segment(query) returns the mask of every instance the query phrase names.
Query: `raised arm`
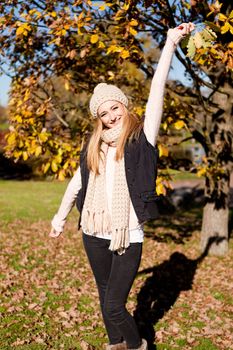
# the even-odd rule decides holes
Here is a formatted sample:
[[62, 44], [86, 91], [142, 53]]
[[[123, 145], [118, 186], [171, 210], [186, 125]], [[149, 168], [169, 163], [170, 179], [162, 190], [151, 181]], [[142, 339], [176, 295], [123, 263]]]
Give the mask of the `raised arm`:
[[146, 107], [145, 117], [144, 124], [144, 131], [148, 141], [154, 146], [156, 143], [160, 125], [162, 116], [163, 109], [163, 105], [165, 86], [171, 63], [173, 54], [175, 50], [177, 45], [182, 38], [191, 32], [194, 28], [194, 23], [184, 23], [173, 29], [169, 29], [167, 35], [167, 39], [160, 58], [158, 63], [157, 68], [152, 80], [149, 96]]
[[78, 193], [81, 188], [81, 177], [80, 166], [69, 183], [66, 190], [61, 202], [58, 212], [55, 215], [51, 223], [52, 224], [52, 228], [49, 235], [52, 237], [58, 237], [62, 232], [68, 215], [73, 207]]

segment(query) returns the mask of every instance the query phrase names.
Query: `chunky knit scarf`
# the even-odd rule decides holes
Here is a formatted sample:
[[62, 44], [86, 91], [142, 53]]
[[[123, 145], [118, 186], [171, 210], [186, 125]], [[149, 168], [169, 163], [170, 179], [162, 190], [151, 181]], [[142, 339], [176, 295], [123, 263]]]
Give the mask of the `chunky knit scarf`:
[[111, 241], [109, 249], [118, 252], [118, 254], [123, 254], [129, 245], [129, 232], [128, 228], [129, 224], [129, 216], [130, 200], [127, 183], [126, 181], [124, 157], [117, 162], [115, 162], [113, 191], [112, 202], [112, 215], [110, 216], [107, 203], [106, 182], [105, 176], [106, 174], [106, 158], [109, 145], [116, 147], [121, 130], [121, 126], [117, 126], [113, 128], [103, 130], [101, 137], [102, 141], [101, 148], [101, 154], [102, 158], [99, 165], [99, 170], [100, 174], [96, 175], [92, 172], [90, 172], [86, 195], [84, 205], [82, 212], [81, 225], [84, 232], [91, 235], [100, 234], [111, 234]]

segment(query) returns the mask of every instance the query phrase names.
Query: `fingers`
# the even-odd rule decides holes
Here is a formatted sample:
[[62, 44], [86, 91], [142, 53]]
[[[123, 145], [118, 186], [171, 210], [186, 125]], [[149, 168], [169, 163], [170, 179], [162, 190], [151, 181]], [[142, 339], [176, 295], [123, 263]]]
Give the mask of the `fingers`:
[[49, 234], [49, 237], [52, 237], [55, 238], [57, 237], [62, 233], [57, 231], [53, 228], [52, 228]]
[[188, 23], [184, 23], [180, 24], [177, 28], [180, 32], [180, 34], [184, 36], [188, 34], [193, 30], [195, 29], [195, 27], [194, 23], [190, 22]]

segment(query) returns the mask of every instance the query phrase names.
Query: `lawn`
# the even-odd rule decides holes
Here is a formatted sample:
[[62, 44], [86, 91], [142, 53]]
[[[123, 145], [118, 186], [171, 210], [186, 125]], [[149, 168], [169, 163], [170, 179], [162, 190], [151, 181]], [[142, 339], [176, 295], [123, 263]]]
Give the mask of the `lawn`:
[[[107, 340], [99, 308], [97, 304], [97, 294], [94, 282], [82, 245], [81, 233], [77, 231], [77, 210], [73, 210], [68, 220], [64, 234], [58, 239], [49, 239], [50, 222], [57, 209], [67, 183], [54, 182], [12, 181], [0, 181], [0, 188], [0, 232], [0, 289], [1, 293], [0, 314], [0, 349], [34, 350], [51, 349], [78, 350], [103, 349]], [[231, 239], [229, 253], [226, 257], [200, 256], [199, 247], [201, 216], [201, 208], [193, 208], [185, 212], [179, 212], [172, 216], [162, 218], [152, 225], [147, 226], [141, 265], [129, 297], [128, 308], [135, 315], [141, 334], [154, 344], [150, 349], [165, 350], [232, 350], [233, 318], [233, 274], [228, 272], [233, 271], [233, 244]]]

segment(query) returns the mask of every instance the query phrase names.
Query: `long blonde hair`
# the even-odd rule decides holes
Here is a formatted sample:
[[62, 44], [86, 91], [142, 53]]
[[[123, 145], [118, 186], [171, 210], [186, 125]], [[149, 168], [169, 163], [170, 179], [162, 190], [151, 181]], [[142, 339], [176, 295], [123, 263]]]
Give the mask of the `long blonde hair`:
[[[128, 111], [125, 106], [125, 114], [123, 118], [122, 129], [116, 149], [116, 153], [115, 160], [118, 161], [123, 157], [124, 153], [124, 149], [127, 141], [132, 142], [133, 139], [138, 139], [142, 128], [143, 124], [142, 120], [135, 114]], [[104, 127], [103, 123], [98, 116], [95, 122], [94, 129], [90, 138], [87, 149], [87, 163], [88, 169], [92, 171], [97, 175], [99, 174], [99, 164], [101, 157], [101, 152], [100, 148], [101, 144], [101, 134]]]

